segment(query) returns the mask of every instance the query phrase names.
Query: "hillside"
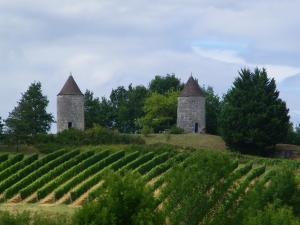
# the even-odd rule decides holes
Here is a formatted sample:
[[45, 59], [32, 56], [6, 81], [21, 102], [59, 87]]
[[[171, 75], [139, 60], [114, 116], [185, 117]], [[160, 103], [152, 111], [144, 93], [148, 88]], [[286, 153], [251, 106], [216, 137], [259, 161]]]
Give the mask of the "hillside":
[[[105, 150], [110, 148], [97, 147], [91, 148], [87, 147], [80, 150], [61, 150], [44, 156], [32, 155], [9, 155], [5, 154], [0, 156], [0, 190], [1, 208], [13, 211], [18, 210], [42, 211], [48, 214], [65, 213], [72, 215], [73, 209], [88, 201], [94, 200], [101, 190], [102, 180], [107, 170], [128, 172], [133, 171], [138, 172], [153, 192], [157, 199], [157, 207], [162, 208], [169, 194], [168, 189], [168, 183], [176, 166], [198, 162], [191, 160], [196, 155], [201, 161], [201, 157], [208, 157], [212, 160], [219, 157], [230, 157], [230, 163], [217, 168], [227, 167], [230, 171], [219, 178], [222, 185], [218, 181], [214, 184], [218, 191], [211, 194], [213, 200], [206, 211], [204, 221], [214, 221], [214, 217], [220, 216], [223, 210], [228, 210], [232, 213], [233, 207], [237, 207], [237, 201], [244, 198], [251, 189], [262, 183], [271, 182], [277, 173], [273, 172], [285, 165], [292, 169], [298, 174], [300, 162], [287, 160], [276, 160], [236, 155], [225, 151], [180, 151], [162, 146], [154, 148], [150, 147], [119, 147], [119, 151], [112, 147], [113, 151]], [[205, 140], [218, 139], [214, 136], [203, 135], [201, 147], [204, 147]], [[154, 143], [155, 135], [146, 141]], [[226, 202], [226, 208], [221, 210], [220, 206]], [[199, 136], [188, 135], [187, 137], [195, 139]], [[177, 144], [181, 142], [175, 139]], [[163, 137], [155, 136], [159, 139]], [[220, 147], [222, 142], [219, 141]]]

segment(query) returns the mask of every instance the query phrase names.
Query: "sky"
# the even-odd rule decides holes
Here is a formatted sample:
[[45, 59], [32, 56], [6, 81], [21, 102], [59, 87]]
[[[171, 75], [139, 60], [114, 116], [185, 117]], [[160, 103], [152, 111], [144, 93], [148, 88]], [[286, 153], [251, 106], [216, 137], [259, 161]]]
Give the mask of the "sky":
[[[299, 0], [251, 0], [151, 0], [46, 0], [0, 0], [0, 116], [5, 119], [30, 84], [35, 81], [41, 81], [44, 94], [50, 99], [48, 110], [56, 116], [56, 96], [71, 72], [82, 90], [91, 89], [97, 97], [108, 96], [112, 89], [122, 85], [147, 85], [154, 76], [174, 73], [184, 83], [192, 72], [201, 85], [212, 86], [219, 95], [226, 93], [241, 68], [265, 67], [270, 77], [276, 79], [281, 98], [287, 102], [293, 123], [300, 123], [300, 62]], [[53, 126], [52, 131], [56, 130]]]

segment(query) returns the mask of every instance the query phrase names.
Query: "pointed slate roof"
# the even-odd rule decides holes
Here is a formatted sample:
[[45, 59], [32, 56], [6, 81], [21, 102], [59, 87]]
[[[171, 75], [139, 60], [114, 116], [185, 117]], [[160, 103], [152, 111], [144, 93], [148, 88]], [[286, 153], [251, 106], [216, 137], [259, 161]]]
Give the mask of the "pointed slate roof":
[[184, 97], [199, 96], [204, 96], [203, 92], [200, 87], [197, 81], [191, 76], [188, 80], [185, 86], [184, 87], [183, 91], [181, 92], [180, 97]]
[[58, 95], [83, 95], [77, 84], [74, 79], [72, 75], [71, 74], [61, 90]]

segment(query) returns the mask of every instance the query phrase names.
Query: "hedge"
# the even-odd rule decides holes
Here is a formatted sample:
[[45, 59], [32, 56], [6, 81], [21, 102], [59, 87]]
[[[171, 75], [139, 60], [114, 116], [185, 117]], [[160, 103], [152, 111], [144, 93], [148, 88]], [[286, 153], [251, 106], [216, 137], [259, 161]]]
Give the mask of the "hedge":
[[15, 174], [11, 176], [5, 180], [0, 183], [0, 192], [3, 192], [4, 190], [20, 180], [26, 176], [44, 165], [54, 159], [60, 156], [66, 152], [66, 150], [61, 150], [50, 154], [38, 160], [22, 169]]
[[163, 153], [155, 157], [151, 160], [143, 164], [134, 170], [137, 171], [141, 174], [143, 175], [144, 174], [151, 170], [151, 169], [157, 165], [158, 165], [166, 161], [169, 157], [169, 153], [168, 152], [164, 153]]
[[24, 158], [24, 155], [22, 154], [18, 154], [16, 155], [2, 163], [0, 166], [0, 171], [2, 171], [15, 164], [20, 161]]
[[[75, 155], [71, 155], [69, 160], [56, 167], [41, 177], [36, 180], [28, 186], [24, 188], [20, 191], [20, 195], [22, 199], [26, 198], [27, 197], [41, 187], [47, 183], [51, 180], [55, 178], [71, 167], [77, 164], [88, 157], [94, 154], [93, 153], [92, 151], [86, 151], [81, 154], [77, 155], [75, 158], [71, 158]], [[78, 149], [76, 152], [80, 153], [79, 152]]]
[[0, 156], [0, 163], [1, 163], [7, 160], [9, 155], [7, 154], [3, 154], [1, 155]]
[[7, 178], [11, 175], [15, 173], [19, 170], [25, 167], [26, 166], [30, 165], [30, 164], [38, 159], [38, 154], [33, 154], [35, 155], [30, 156], [19, 162], [11, 166], [4, 170], [0, 173], [0, 180], [3, 180]]
[[185, 159], [188, 155], [185, 153], [180, 153], [176, 155], [175, 156], [175, 157], [169, 159], [165, 162], [159, 165], [158, 165], [150, 170], [146, 175], [144, 175], [143, 179], [146, 183], [155, 177], [156, 177], [167, 171], [169, 169], [177, 162], [180, 162]]
[[148, 153], [147, 153], [141, 156], [135, 160], [130, 163], [122, 169], [123, 171], [135, 169], [137, 167], [152, 159], [154, 156], [155, 155], [154, 152], [150, 152]]
[[39, 200], [43, 198], [62, 184], [71, 178], [77, 175], [81, 172], [87, 168], [91, 166], [100, 160], [101, 160], [106, 157], [109, 153], [109, 151], [104, 151], [96, 154], [88, 158], [80, 163], [74, 167], [66, 171], [60, 176], [56, 178], [37, 191], [37, 196]]
[[102, 170], [98, 172], [82, 184], [75, 190], [70, 193], [71, 201], [73, 201], [80, 197], [81, 195], [87, 191], [92, 187], [101, 181], [102, 178], [105, 171], [110, 170], [110, 169], [115, 171], [119, 169], [125, 165], [129, 162], [130, 162], [137, 157], [138, 157], [139, 153], [140, 152], [134, 152], [127, 155], [123, 158], [122, 158], [105, 168], [107, 170]]
[[74, 151], [66, 153], [55, 159], [47, 163], [39, 168], [29, 175], [25, 177], [16, 183], [12, 186], [5, 190], [4, 195], [5, 199], [8, 199], [12, 197], [23, 187], [25, 187], [31, 183], [35, 181], [35, 180], [62, 163], [80, 153], [79, 149]]
[[124, 151], [120, 151], [110, 155], [97, 163], [83, 171], [76, 176], [65, 184], [57, 189], [54, 193], [56, 199], [58, 199], [60, 198], [69, 191], [73, 187], [89, 177], [90, 176], [96, 173], [100, 170], [101, 170], [113, 162], [121, 158], [125, 155], [125, 152]]

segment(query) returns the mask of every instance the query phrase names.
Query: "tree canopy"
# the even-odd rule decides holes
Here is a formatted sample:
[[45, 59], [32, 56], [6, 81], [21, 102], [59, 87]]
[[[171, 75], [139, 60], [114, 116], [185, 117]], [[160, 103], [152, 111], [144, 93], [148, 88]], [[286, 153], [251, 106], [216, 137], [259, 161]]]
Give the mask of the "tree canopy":
[[163, 131], [172, 127], [176, 125], [177, 111], [177, 98], [180, 92], [171, 91], [164, 95], [157, 93], [152, 93], [150, 97], [146, 99], [145, 104], [143, 108], [146, 115], [140, 119], [139, 122], [142, 127], [146, 127], [151, 128], [156, 132]]
[[50, 128], [53, 121], [53, 114], [47, 113], [46, 109], [49, 102], [46, 96], [42, 94], [42, 88], [40, 82], [36, 82], [31, 84], [26, 92], [22, 94], [22, 96], [16, 107], [10, 112], [8, 117], [5, 122], [9, 133], [19, 136], [32, 136], [41, 133], [46, 133]]
[[218, 134], [219, 130], [218, 125], [218, 120], [221, 108], [221, 101], [218, 95], [215, 94], [213, 88], [209, 86], [207, 88], [203, 88], [204, 94], [205, 94], [206, 102], [205, 106], [206, 108], [206, 132], [210, 134]]
[[152, 92], [156, 92], [160, 94], [164, 94], [170, 91], [178, 91], [182, 90], [183, 86], [183, 84], [181, 84], [180, 79], [179, 79], [174, 75], [176, 74], [169, 75], [171, 74], [168, 74], [165, 76], [156, 75], [154, 79], [152, 80], [151, 81], [149, 85], [149, 90]]
[[253, 72], [248, 69], [242, 69], [239, 73], [239, 77], [235, 79], [232, 87], [225, 96], [220, 117], [220, 123], [222, 135], [227, 145], [232, 148], [243, 152], [256, 153], [263, 153], [262, 150], [274, 145], [285, 140], [289, 127], [289, 121], [288, 110], [284, 101], [279, 98], [279, 93], [276, 87], [275, 80], [268, 78], [266, 70], [256, 68]]

